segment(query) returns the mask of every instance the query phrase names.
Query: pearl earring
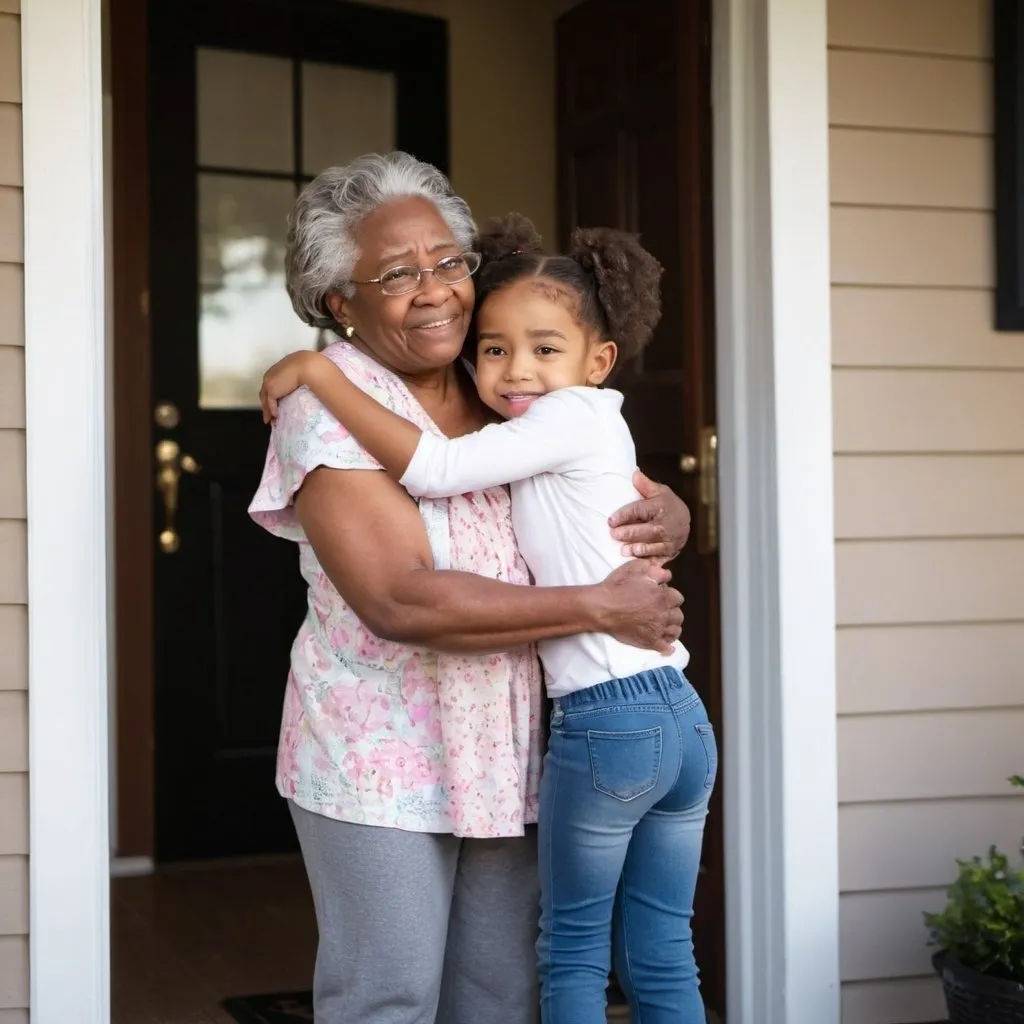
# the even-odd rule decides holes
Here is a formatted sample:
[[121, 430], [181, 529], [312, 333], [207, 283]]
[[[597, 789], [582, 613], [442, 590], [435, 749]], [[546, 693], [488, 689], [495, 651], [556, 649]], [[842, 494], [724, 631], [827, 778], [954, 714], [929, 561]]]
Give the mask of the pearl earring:
[[355, 333], [355, 328], [351, 325], [346, 325], [344, 329], [344, 334], [345, 338], [349, 340], [353, 337]]

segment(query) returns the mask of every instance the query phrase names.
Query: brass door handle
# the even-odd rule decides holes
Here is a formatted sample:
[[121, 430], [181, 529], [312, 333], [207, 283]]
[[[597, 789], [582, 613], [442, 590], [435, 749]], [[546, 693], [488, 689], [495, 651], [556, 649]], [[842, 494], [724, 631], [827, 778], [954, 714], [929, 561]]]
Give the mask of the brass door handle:
[[698, 516], [698, 550], [700, 554], [714, 553], [718, 547], [718, 485], [717, 434], [715, 426], [706, 426], [701, 429], [698, 455], [687, 454], [680, 457], [679, 465], [682, 472], [688, 476], [699, 471], [699, 500], [702, 507], [702, 514]]
[[179, 499], [179, 484], [182, 471], [193, 475], [201, 470], [195, 459], [189, 455], [182, 455], [178, 443], [170, 439], [163, 439], [156, 444], [155, 457], [157, 466], [156, 477], [156, 487], [162, 497], [164, 509], [164, 528], [157, 537], [161, 551], [167, 554], [174, 554], [180, 547], [180, 538], [175, 525]]

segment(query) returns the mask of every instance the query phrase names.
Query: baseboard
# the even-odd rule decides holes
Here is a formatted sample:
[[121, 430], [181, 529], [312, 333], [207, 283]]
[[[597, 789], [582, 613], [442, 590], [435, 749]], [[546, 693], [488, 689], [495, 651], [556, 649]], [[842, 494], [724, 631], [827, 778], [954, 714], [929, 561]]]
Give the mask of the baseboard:
[[110, 878], [119, 878], [145, 876], [154, 873], [154, 862], [151, 857], [141, 856], [133, 857], [112, 857], [110, 863]]

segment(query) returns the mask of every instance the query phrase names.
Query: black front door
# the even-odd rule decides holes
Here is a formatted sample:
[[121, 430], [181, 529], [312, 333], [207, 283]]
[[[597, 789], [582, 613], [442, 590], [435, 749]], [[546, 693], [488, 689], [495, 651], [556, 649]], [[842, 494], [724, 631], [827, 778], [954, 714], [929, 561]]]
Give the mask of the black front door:
[[262, 471], [267, 438], [256, 399], [263, 370], [283, 353], [323, 342], [293, 314], [285, 291], [283, 262], [287, 216], [299, 189], [321, 170], [365, 152], [402, 148], [445, 169], [447, 161], [447, 31], [444, 21], [333, 0], [205, 0], [187, 3], [152, 0], [149, 9], [150, 210], [153, 448], [158, 492], [154, 527], [156, 715], [156, 853], [162, 861], [283, 851], [296, 844], [285, 806], [274, 790], [274, 758], [291, 643], [305, 610], [295, 545], [269, 537], [245, 513]]

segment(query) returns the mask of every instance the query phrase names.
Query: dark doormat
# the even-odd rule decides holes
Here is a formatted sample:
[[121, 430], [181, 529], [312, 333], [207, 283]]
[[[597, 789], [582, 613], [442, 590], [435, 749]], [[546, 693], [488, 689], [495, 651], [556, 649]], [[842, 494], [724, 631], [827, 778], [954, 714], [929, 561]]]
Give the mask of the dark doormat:
[[225, 1000], [221, 1005], [239, 1024], [310, 1024], [314, 1019], [312, 997], [312, 992], [306, 991], [235, 997]]

